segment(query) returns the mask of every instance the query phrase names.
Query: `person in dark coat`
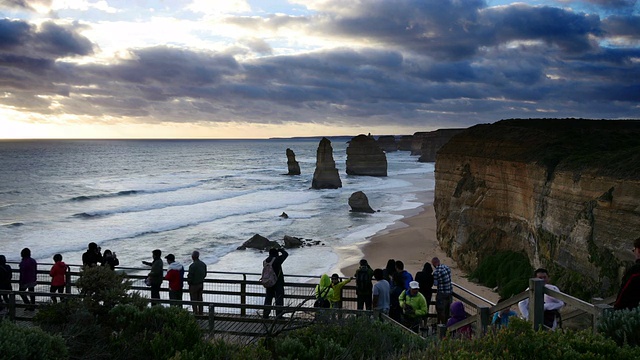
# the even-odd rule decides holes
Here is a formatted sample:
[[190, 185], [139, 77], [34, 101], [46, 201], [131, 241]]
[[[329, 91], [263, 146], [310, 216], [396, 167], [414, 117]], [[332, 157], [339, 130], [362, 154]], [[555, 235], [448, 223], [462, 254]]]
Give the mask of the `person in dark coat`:
[[639, 306], [640, 300], [640, 238], [637, 238], [634, 242], [634, 247], [633, 252], [636, 259], [635, 264], [628, 269], [624, 275], [622, 280], [621, 287], [614, 305], [614, 310], [629, 309], [633, 309]]
[[415, 276], [415, 280], [419, 283], [420, 287], [419, 292], [426, 298], [428, 309], [430, 306], [432, 297], [434, 281], [433, 273], [433, 269], [430, 263], [426, 262], [424, 265], [422, 270], [417, 272]]
[[86, 252], [82, 256], [83, 267], [91, 267], [101, 265], [104, 261], [98, 246], [95, 242], [88, 243], [88, 248]]
[[[22, 259], [19, 265], [20, 272], [19, 281], [19, 291], [24, 291], [35, 292], [35, 288], [37, 281], [37, 263], [31, 256], [31, 252], [29, 248], [24, 248], [21, 252]], [[31, 311], [35, 310], [35, 295], [31, 295], [29, 299], [24, 293], [20, 295], [24, 303], [29, 305], [24, 310]]]
[[[271, 306], [275, 297], [275, 306], [284, 306], [284, 277], [282, 269], [282, 264], [288, 258], [288, 253], [283, 249], [277, 249], [273, 248], [269, 250], [269, 256], [265, 261], [268, 263], [274, 260], [272, 265], [274, 272], [278, 275], [278, 279], [275, 285], [266, 289], [266, 292], [264, 304], [266, 306]], [[263, 318], [268, 318], [272, 309], [266, 307], [263, 314]], [[276, 311], [276, 317], [280, 317], [282, 314], [282, 310], [278, 309]]]
[[117, 257], [115, 252], [112, 253], [111, 250], [107, 249], [103, 252], [103, 266], [108, 266], [111, 270], [115, 270], [115, 267], [119, 265], [119, 261]]
[[[6, 264], [6, 259], [5, 255], [0, 255], [0, 290], [12, 290], [12, 286], [11, 282], [12, 278], [12, 270], [10, 265]], [[2, 303], [9, 303], [9, 295], [5, 293], [0, 300], [0, 310], [3, 310], [4, 307]]]
[[389, 282], [389, 284], [392, 284], [392, 277], [395, 275], [396, 271], [396, 267], [395, 260], [393, 259], [389, 259], [386, 266], [383, 270], [383, 278]]

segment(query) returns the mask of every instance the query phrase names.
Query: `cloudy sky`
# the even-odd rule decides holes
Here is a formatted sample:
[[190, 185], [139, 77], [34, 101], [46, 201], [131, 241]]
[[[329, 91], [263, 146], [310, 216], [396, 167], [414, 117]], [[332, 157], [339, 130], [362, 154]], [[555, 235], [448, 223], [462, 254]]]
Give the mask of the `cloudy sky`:
[[463, 127], [510, 118], [570, 117], [619, 119], [640, 117], [640, 4], [635, 0], [542, 0], [538, 1], [472, 0], [85, 0], [0, 0], [0, 138], [101, 138], [178, 137], [237, 138], [287, 136], [378, 134], [407, 134], [447, 127]]

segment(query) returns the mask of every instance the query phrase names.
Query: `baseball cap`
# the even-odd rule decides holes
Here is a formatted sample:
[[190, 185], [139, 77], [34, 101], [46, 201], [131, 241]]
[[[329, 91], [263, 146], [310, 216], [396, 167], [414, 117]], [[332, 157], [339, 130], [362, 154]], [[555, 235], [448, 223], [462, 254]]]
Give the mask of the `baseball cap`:
[[412, 289], [419, 289], [419, 283], [416, 281], [412, 281], [409, 283], [409, 287]]
[[165, 256], [165, 259], [173, 261], [175, 261], [175, 256], [172, 254], [167, 254], [169, 255]]

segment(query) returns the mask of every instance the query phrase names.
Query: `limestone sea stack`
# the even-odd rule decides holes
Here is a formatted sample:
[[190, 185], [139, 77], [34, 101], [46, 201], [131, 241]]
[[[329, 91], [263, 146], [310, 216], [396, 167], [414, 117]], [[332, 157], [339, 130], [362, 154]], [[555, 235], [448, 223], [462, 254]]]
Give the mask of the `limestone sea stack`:
[[421, 155], [423, 139], [427, 136], [428, 132], [418, 132], [414, 133], [412, 138], [410, 152], [411, 150], [411, 155]]
[[384, 152], [373, 137], [361, 134], [351, 139], [350, 143], [346, 150], [347, 155], [346, 166], [346, 173], [350, 175], [379, 176], [387, 176], [387, 163], [386, 156]]
[[411, 147], [413, 139], [413, 135], [402, 135], [399, 140], [398, 143], [398, 150], [403, 151], [411, 151]]
[[395, 136], [391, 135], [382, 135], [378, 137], [377, 141], [378, 145], [381, 149], [387, 153], [390, 152], [394, 152], [398, 150], [398, 145], [396, 141]]
[[295, 154], [292, 149], [287, 148], [286, 151], [288, 170], [288, 174], [286, 175], [300, 175], [301, 173], [299, 164], [296, 160], [295, 158]]
[[459, 133], [465, 129], [453, 129], [441, 129], [434, 131], [426, 133], [424, 137], [422, 138], [421, 153], [420, 157], [418, 161], [421, 162], [436, 162], [436, 155], [438, 151], [445, 144], [454, 136]]
[[375, 211], [371, 208], [369, 204], [368, 199], [365, 193], [361, 191], [358, 191], [353, 193], [350, 197], [348, 201], [349, 206], [351, 207], [351, 211], [353, 212], [374, 213]]
[[333, 156], [333, 151], [330, 140], [325, 137], [323, 137], [320, 142], [317, 151], [316, 170], [315, 168], [311, 187], [314, 189], [334, 189], [341, 188], [342, 186], [341, 180], [337, 170]]

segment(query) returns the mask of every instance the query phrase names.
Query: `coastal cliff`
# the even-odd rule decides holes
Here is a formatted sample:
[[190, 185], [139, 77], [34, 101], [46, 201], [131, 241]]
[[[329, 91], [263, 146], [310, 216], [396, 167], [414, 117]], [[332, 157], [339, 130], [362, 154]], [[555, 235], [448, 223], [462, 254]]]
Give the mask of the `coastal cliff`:
[[438, 129], [438, 130], [430, 132], [424, 134], [422, 140], [420, 156], [418, 160], [420, 162], [435, 162], [437, 153], [441, 147], [445, 144], [455, 135], [463, 131], [465, 129]]
[[463, 269], [473, 270], [484, 257], [497, 251], [506, 250], [526, 253], [533, 266], [552, 268], [561, 279], [555, 279], [564, 291], [574, 286], [591, 288], [592, 292], [607, 295], [615, 291], [622, 273], [632, 260], [631, 243], [640, 233], [640, 121], [599, 121], [575, 119], [539, 119], [535, 120], [506, 120], [495, 123], [474, 126], [454, 136], [438, 152], [435, 167], [435, 206], [438, 240], [441, 246]]

